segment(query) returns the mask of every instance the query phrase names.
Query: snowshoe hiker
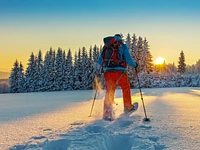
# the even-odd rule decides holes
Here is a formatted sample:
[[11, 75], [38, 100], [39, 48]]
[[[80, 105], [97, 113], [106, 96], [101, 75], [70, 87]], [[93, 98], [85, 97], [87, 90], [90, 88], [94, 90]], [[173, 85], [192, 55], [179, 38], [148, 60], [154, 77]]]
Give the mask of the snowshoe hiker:
[[122, 89], [123, 97], [124, 109], [124, 113], [129, 113], [129, 112], [134, 110], [134, 106], [132, 105], [130, 89], [130, 85], [127, 73], [127, 64], [134, 68], [138, 67], [137, 66], [137, 64], [131, 57], [130, 52], [126, 44], [123, 43], [120, 34], [116, 34], [115, 36], [111, 36], [107, 37], [104, 38], [104, 44], [103, 50], [98, 60], [98, 64], [102, 66], [103, 66], [105, 84], [106, 86], [106, 93], [104, 101], [104, 104], [103, 119], [108, 120], [113, 120], [114, 115], [112, 106], [114, 102], [114, 95], [116, 87], [118, 84]]

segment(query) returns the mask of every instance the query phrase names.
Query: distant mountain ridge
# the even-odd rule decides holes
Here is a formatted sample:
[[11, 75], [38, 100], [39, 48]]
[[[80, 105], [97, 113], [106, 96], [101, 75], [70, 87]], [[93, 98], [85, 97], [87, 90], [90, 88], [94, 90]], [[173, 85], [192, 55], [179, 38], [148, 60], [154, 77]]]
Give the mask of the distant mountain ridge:
[[11, 73], [7, 72], [0, 71], [0, 79], [5, 79], [9, 78], [10, 74]]

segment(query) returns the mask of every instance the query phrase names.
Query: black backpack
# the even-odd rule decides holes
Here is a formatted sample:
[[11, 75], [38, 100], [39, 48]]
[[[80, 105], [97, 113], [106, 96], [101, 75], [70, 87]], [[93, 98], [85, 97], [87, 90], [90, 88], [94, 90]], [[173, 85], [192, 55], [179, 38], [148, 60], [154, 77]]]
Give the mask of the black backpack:
[[103, 56], [102, 54], [103, 61], [103, 67], [126, 67], [127, 65], [124, 58], [124, 56], [122, 53], [122, 61], [121, 58], [120, 49], [121, 41], [116, 40], [114, 37], [110, 36], [105, 38], [104, 39]]

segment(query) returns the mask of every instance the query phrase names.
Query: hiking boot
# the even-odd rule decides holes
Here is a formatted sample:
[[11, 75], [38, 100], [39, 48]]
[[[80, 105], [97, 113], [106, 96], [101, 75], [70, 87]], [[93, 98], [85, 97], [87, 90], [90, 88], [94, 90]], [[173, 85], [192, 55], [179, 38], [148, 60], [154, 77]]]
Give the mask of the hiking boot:
[[114, 114], [113, 107], [112, 106], [104, 105], [103, 119], [105, 120], [112, 121], [114, 118]]
[[124, 106], [124, 113], [127, 114], [132, 111], [135, 110], [133, 105], [129, 106]]

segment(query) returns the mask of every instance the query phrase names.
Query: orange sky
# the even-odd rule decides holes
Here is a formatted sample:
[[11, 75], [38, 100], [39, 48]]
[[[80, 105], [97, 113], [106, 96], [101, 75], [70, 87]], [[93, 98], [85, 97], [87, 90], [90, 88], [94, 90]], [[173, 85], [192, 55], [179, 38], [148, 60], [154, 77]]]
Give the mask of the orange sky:
[[[22, 62], [25, 68], [31, 53], [37, 54], [41, 48], [44, 57], [46, 51], [51, 47], [56, 50], [60, 47], [65, 50], [71, 49], [73, 53], [84, 46], [88, 49], [91, 46], [104, 44], [102, 40], [105, 36], [123, 33], [125, 37], [129, 32], [132, 36], [135, 32], [136, 36], [146, 37], [150, 46], [150, 51], [153, 56], [154, 62], [157, 57], [163, 57], [166, 61], [166, 63], [174, 63], [177, 65], [181, 50], [185, 53], [186, 64], [195, 64], [198, 59], [200, 59], [200, 46], [199, 42], [200, 38], [200, 20], [198, 19], [200, 12], [199, 6], [200, 2], [192, 0], [162, 1], [157, 0], [145, 2], [134, 2], [130, 0], [124, 0], [124, 7], [120, 7], [124, 11], [116, 9], [118, 0], [111, 4], [112, 7], [105, 6], [100, 9], [99, 5], [103, 5], [103, 1], [95, 1], [87, 0], [80, 6], [71, 1], [63, 1], [59, 3], [52, 1], [48, 2], [43, 0], [27, 1], [22, 1], [18, 2], [11, 0], [11, 2], [0, 2], [0, 58], [0, 71], [5, 71], [9, 72], [13, 66], [14, 61], [17, 59]], [[110, 0], [108, 4], [114, 1]]]

